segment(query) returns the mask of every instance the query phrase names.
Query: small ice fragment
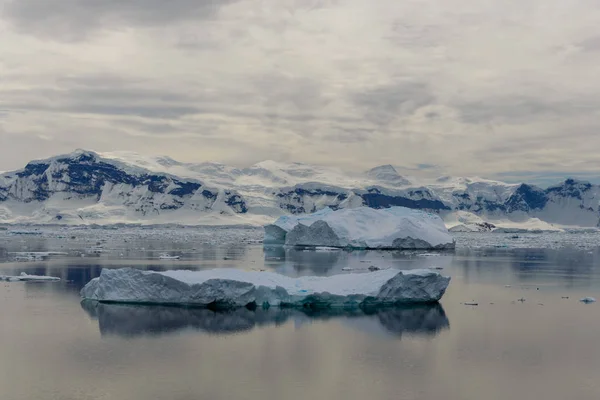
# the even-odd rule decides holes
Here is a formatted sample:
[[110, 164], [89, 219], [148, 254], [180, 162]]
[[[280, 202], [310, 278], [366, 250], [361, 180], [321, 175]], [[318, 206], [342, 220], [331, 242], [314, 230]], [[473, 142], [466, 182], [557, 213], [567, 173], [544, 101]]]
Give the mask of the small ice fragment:
[[351, 271], [354, 269], [350, 267], [344, 267], [343, 266], [342, 271]]
[[0, 281], [15, 282], [23, 281], [24, 282], [30, 282], [51, 281], [60, 281], [60, 278], [56, 277], [46, 276], [33, 275], [29, 275], [23, 272], [18, 276], [4, 276], [0, 275]]
[[510, 288], [512, 286], [510, 285], [505, 285], [506, 288]]
[[585, 297], [581, 299], [580, 298], [580, 302], [586, 303], [587, 304], [596, 302], [596, 299], [592, 297]]

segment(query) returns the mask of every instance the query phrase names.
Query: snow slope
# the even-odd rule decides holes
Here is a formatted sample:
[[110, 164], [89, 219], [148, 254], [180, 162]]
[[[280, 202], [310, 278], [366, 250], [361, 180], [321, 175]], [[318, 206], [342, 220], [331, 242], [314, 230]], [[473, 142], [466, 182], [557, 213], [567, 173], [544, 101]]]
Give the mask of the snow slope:
[[510, 184], [479, 178], [462, 178], [444, 177], [431, 181], [421, 181], [401, 176], [392, 165], [379, 166], [363, 173], [348, 174], [336, 168], [312, 166], [307, 164], [264, 161], [246, 168], [237, 168], [217, 163], [182, 163], [167, 157], [147, 157], [131, 152], [96, 153], [78, 149], [73, 153], [30, 162], [24, 169], [0, 174], [0, 223], [114, 224], [119, 223], [153, 224], [174, 223], [193, 225], [251, 224], [260, 225], [271, 223], [281, 216], [308, 214], [325, 208], [344, 209], [365, 206], [376, 209], [399, 206], [423, 210], [439, 214], [450, 227], [464, 223], [457, 220], [466, 216], [499, 226], [517, 226], [558, 228], [566, 226], [597, 227], [600, 220], [600, 186], [570, 179], [546, 189], [526, 184]]

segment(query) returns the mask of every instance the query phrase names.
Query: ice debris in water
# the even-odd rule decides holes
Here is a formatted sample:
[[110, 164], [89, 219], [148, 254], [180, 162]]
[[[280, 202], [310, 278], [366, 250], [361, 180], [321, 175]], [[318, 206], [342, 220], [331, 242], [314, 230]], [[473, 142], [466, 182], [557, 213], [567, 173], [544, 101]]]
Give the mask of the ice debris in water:
[[29, 275], [23, 272], [17, 276], [10, 276], [0, 275], [0, 281], [6, 281], [10, 282], [21, 281], [60, 281], [60, 278], [56, 277], [46, 276], [33, 275]]
[[596, 299], [592, 297], [585, 297], [581, 299], [580, 298], [580, 302], [586, 303], [587, 304], [596, 302]]
[[171, 255], [167, 253], [163, 253], [159, 255], [159, 259], [164, 260], [178, 260], [182, 257], [178, 256], [171, 256]]
[[340, 274], [328, 277], [309, 276], [294, 278], [270, 272], [253, 272], [230, 269], [220, 269], [201, 271], [166, 271], [162, 272], [142, 271], [131, 268], [116, 269], [103, 269], [100, 276], [89, 282], [81, 291], [81, 296], [85, 299], [109, 302], [195, 306], [219, 308], [252, 307], [265, 307], [274, 306], [326, 308], [331, 307], [361, 307], [416, 303], [433, 303], [439, 301], [447, 289], [450, 279], [430, 270], [414, 270], [404, 271], [389, 269], [365, 273]]
[[393, 207], [379, 210], [365, 207], [335, 210], [328, 208], [309, 214], [297, 216], [282, 216], [275, 223], [265, 226], [265, 244], [277, 244], [291, 246], [325, 246], [339, 248], [392, 249], [453, 249], [455, 244], [442, 220], [438, 215], [402, 207]]
[[65, 252], [9, 252], [8, 254], [13, 256], [14, 261], [39, 261], [43, 260], [48, 257], [58, 255], [69, 255]]

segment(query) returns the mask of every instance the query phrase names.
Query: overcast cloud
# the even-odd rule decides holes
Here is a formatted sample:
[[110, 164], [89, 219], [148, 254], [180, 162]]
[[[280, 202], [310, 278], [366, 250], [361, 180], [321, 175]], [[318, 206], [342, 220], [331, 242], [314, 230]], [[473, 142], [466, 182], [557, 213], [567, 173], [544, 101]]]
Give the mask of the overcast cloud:
[[29, 160], [83, 148], [100, 151], [131, 150], [153, 155], [167, 155], [182, 161], [219, 161], [240, 166], [266, 159], [336, 165], [356, 171], [383, 164], [400, 165], [426, 173], [514, 178], [572, 174], [588, 176], [600, 170], [600, 78], [600, 0], [591, 0], [195, 0], [0, 0], [0, 171], [22, 167]]

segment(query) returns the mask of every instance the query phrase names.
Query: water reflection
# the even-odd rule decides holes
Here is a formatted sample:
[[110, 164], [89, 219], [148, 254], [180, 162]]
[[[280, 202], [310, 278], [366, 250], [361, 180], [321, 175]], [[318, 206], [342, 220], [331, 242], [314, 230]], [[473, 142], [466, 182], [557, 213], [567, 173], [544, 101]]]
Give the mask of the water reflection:
[[206, 309], [110, 304], [105, 304], [92, 301], [84, 301], [80, 304], [90, 317], [98, 320], [101, 335], [115, 335], [125, 337], [133, 337], [174, 333], [186, 329], [192, 329], [211, 334], [227, 334], [247, 332], [259, 327], [272, 325], [279, 326], [292, 321], [299, 323], [321, 320], [341, 319], [352, 320], [354, 326], [364, 329], [368, 325], [377, 325], [388, 333], [398, 336], [407, 334], [431, 337], [450, 327], [449, 321], [441, 304], [429, 305], [418, 305], [366, 311], [360, 310], [337, 310], [315, 311], [296, 309], [281, 309], [277, 308], [250, 310], [246, 308], [217, 312]]
[[453, 266], [465, 277], [467, 282], [477, 281], [482, 282], [492, 281], [502, 277], [510, 277], [510, 280], [524, 284], [533, 283], [553, 283], [560, 282], [567, 287], [596, 285], [598, 283], [600, 262], [600, 254], [594, 251], [568, 248], [560, 249], [531, 249], [525, 248], [509, 249], [488, 248], [484, 249], [458, 249], [452, 261]]
[[403, 269], [426, 268], [433, 266], [448, 267], [452, 261], [454, 253], [442, 252], [433, 253], [421, 251], [388, 251], [366, 250], [292, 248], [280, 246], [265, 246], [263, 249], [265, 266], [274, 269], [280, 273], [292, 275], [329, 275], [351, 270], [365, 270], [372, 265], [380, 268], [399, 267]]

